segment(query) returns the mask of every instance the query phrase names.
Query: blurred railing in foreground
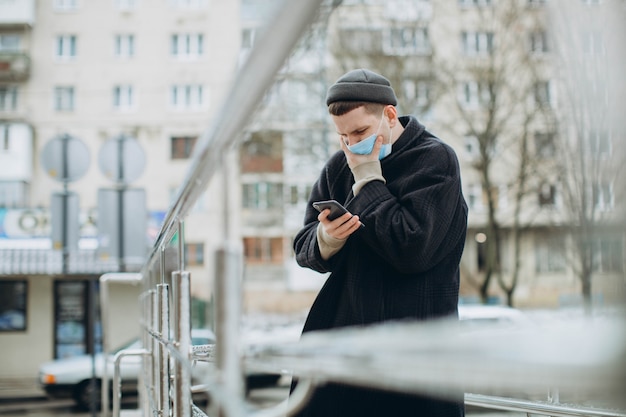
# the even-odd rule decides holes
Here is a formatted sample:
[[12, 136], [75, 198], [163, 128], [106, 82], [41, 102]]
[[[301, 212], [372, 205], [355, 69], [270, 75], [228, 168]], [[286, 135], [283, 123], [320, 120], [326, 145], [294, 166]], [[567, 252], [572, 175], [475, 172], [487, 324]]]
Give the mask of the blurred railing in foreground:
[[[298, 342], [258, 346], [244, 346], [239, 337], [241, 274], [243, 261], [240, 244], [230, 233], [228, 218], [224, 222], [226, 241], [216, 254], [216, 346], [191, 347], [190, 336], [190, 274], [185, 269], [183, 223], [198, 197], [204, 190], [226, 154], [241, 139], [244, 129], [241, 121], [248, 120], [297, 40], [324, 8], [333, 8], [319, 0], [302, 2], [286, 1], [249, 56], [211, 129], [199, 141], [189, 171], [174, 203], [169, 211], [147, 262], [139, 274], [107, 274], [102, 278], [143, 285], [141, 300], [144, 350], [117, 354], [116, 365], [127, 355], [143, 356], [143, 371], [140, 383], [140, 412], [147, 416], [186, 417], [205, 413], [192, 403], [191, 391], [207, 391], [211, 399], [208, 414], [230, 416], [289, 416], [306, 402], [315, 387], [330, 381], [445, 397], [457, 391], [498, 393], [530, 389], [575, 390], [589, 395], [615, 393], [615, 400], [622, 400], [625, 377], [625, 339], [622, 316], [603, 322], [585, 321], [556, 326], [540, 326], [514, 332], [496, 328], [478, 332], [460, 332], [457, 322], [399, 323], [307, 334]], [[254, 410], [244, 401], [242, 367], [263, 371], [284, 370], [299, 378], [300, 383], [289, 401], [270, 409]], [[468, 394], [466, 403], [486, 407], [560, 416], [626, 416], [623, 412], [606, 409], [587, 409], [559, 404]], [[205, 375], [199, 386], [191, 387], [192, 365], [197, 359], [215, 362], [215, 370]], [[178, 237], [178, 269], [167, 275], [165, 250], [176, 233]], [[108, 297], [106, 289], [102, 296], [104, 334], [106, 335]], [[120, 413], [119, 394], [115, 388], [113, 410], [116, 417]], [[104, 414], [108, 412], [108, 389], [103, 389]], [[119, 370], [117, 365], [113, 375], [113, 386], [119, 385]], [[107, 352], [108, 346], [105, 337], [103, 345]], [[104, 388], [110, 383], [105, 375]]]

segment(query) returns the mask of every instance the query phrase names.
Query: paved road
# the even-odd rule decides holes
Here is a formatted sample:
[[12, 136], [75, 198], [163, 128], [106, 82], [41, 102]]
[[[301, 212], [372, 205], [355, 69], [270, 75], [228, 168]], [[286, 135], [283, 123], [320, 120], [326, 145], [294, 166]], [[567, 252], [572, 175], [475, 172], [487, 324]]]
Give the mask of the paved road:
[[[0, 417], [56, 417], [60, 416], [83, 417], [93, 417], [94, 414], [80, 410], [76, 407], [71, 399], [63, 400], [50, 400], [40, 397], [9, 400], [5, 399], [0, 402]], [[249, 393], [248, 400], [253, 407], [264, 408], [278, 405], [286, 398], [288, 391], [288, 384], [282, 383], [276, 386], [253, 390]], [[468, 410], [467, 416], [476, 417], [525, 417], [525, 413], [491, 412], [487, 410]], [[124, 399], [122, 413], [128, 415], [135, 414], [131, 411], [137, 407], [136, 401], [132, 398]], [[95, 417], [99, 417], [100, 413], [95, 413]]]

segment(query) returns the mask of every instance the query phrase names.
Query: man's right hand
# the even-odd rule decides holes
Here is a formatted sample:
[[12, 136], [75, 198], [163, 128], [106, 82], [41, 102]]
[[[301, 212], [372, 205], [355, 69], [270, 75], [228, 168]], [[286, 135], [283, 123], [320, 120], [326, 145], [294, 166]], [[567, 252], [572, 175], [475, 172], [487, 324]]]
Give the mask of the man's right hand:
[[326, 234], [333, 238], [340, 240], [345, 240], [352, 234], [361, 227], [362, 223], [359, 221], [359, 217], [350, 213], [346, 213], [339, 217], [333, 220], [329, 220], [328, 216], [331, 210], [325, 209], [318, 215], [318, 219], [322, 225]]

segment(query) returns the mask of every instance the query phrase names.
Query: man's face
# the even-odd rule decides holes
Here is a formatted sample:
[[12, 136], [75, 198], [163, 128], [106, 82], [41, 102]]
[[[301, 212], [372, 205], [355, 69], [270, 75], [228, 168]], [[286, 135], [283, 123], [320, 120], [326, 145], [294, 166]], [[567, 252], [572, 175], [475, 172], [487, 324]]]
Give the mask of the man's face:
[[376, 115], [368, 113], [364, 107], [359, 107], [351, 111], [340, 116], [331, 116], [336, 127], [336, 131], [340, 135], [340, 139], [350, 147], [371, 135], [375, 134], [381, 124], [381, 114]]

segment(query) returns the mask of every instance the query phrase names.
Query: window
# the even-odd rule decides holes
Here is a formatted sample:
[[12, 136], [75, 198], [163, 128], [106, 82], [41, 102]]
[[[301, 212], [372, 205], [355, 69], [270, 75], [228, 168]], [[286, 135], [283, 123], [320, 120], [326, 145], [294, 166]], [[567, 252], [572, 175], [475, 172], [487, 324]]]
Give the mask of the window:
[[283, 253], [283, 237], [244, 237], [244, 256], [247, 263], [266, 264], [279, 264], [283, 263], [284, 256]]
[[178, 58], [196, 58], [202, 56], [204, 52], [204, 38], [203, 34], [174, 34], [171, 38], [171, 54]]
[[197, 136], [178, 136], [174, 137], [171, 137], [171, 159], [186, 159], [190, 158], [194, 148], [197, 141]]
[[0, 123], [0, 152], [7, 152], [11, 150], [10, 143], [11, 143], [9, 135], [9, 125], [7, 124], [2, 123], [1, 125]]
[[476, 212], [484, 211], [484, 207], [482, 196], [483, 194], [481, 185], [477, 184], [469, 185], [465, 193], [467, 198], [467, 202], [469, 210]]
[[466, 135], [464, 138], [464, 146], [465, 154], [469, 159], [473, 160], [480, 157], [480, 144], [477, 137], [473, 135]]
[[255, 40], [256, 34], [256, 29], [252, 28], [246, 28], [242, 30], [242, 39], [241, 48], [244, 50], [249, 50], [253, 48]]
[[123, 10], [129, 10], [136, 9], [138, 1], [139, 0], [115, 0], [115, 4], [118, 9]]
[[0, 51], [15, 52], [19, 51], [20, 47], [20, 36], [15, 34], [0, 34]]
[[[29, 200], [30, 192], [28, 183], [23, 181], [2, 181], [0, 184], [0, 207], [9, 208], [23, 208], [29, 206]], [[0, 153], [9, 151], [9, 141], [4, 138], [0, 138], [2, 147]], [[0, 131], [1, 133], [1, 126]]]
[[19, 331], [25, 331], [27, 328], [27, 281], [23, 280], [8, 280], [4, 281], [0, 281], [0, 332]]
[[466, 108], [478, 108], [487, 104], [490, 102], [490, 93], [486, 84], [476, 82], [475, 81], [465, 82], [460, 84], [459, 99], [462, 105]]
[[59, 58], [70, 59], [76, 57], [76, 47], [77, 37], [74, 35], [57, 35], [56, 50], [56, 56]]
[[554, 107], [554, 95], [552, 91], [552, 87], [551, 82], [547, 81], [540, 81], [535, 84], [534, 89], [534, 95], [535, 105], [539, 107], [545, 108], [549, 108]]
[[595, 208], [600, 211], [610, 211], [614, 206], [614, 200], [613, 187], [612, 183], [599, 181], [592, 185], [592, 193], [593, 203]]
[[493, 0], [459, 0], [459, 3], [461, 7], [483, 7], [490, 6], [493, 4]]
[[281, 183], [265, 182], [260, 182], [243, 184], [243, 207], [249, 209], [260, 209], [277, 208], [283, 206], [283, 188]]
[[340, 33], [340, 48], [350, 51], [356, 51], [362, 53], [368, 53], [381, 51], [383, 47], [381, 42], [383, 37], [380, 31], [369, 29], [342, 29]]
[[602, 273], [621, 273], [623, 270], [623, 243], [621, 239], [617, 238], [604, 238], [597, 238], [587, 243], [587, 248], [590, 252], [592, 261], [592, 268], [593, 272]]
[[66, 86], [55, 87], [54, 94], [54, 109], [57, 111], [73, 111], [75, 103], [74, 102], [74, 87]]
[[122, 85], [113, 87], [113, 105], [116, 110], [128, 110], [134, 108], [134, 90], [132, 86], [128, 85]]
[[14, 111], [17, 109], [18, 91], [16, 86], [0, 86], [0, 112], [7, 111]]
[[493, 51], [493, 40], [494, 36], [492, 32], [462, 32], [461, 36], [462, 40], [462, 49], [464, 54], [469, 56], [484, 55], [491, 54]]
[[185, 265], [190, 266], [204, 266], [204, 243], [185, 243], [185, 251], [184, 255], [185, 259]]
[[544, 54], [549, 52], [548, 46], [547, 35], [547, 31], [536, 31], [530, 33], [530, 51], [534, 54]]
[[207, 0], [170, 0], [170, 4], [174, 7], [177, 8], [194, 9], [198, 9], [203, 7], [207, 5], [206, 4]]
[[114, 55], [117, 57], [125, 58], [129, 58], [134, 56], [134, 35], [130, 34], [119, 34], [115, 36]]
[[547, 273], [564, 272], [566, 268], [565, 243], [563, 236], [553, 236], [549, 237], [545, 236], [536, 236], [535, 241], [535, 268], [537, 273]]
[[78, 4], [78, 0], [54, 0], [53, 6], [55, 10], [72, 10], [76, 9]]
[[539, 187], [538, 200], [540, 207], [552, 207], [556, 205], [556, 188], [553, 184], [544, 183]]
[[385, 31], [385, 36], [384, 51], [390, 55], [407, 55], [426, 54], [431, 51], [427, 28], [405, 27], [401, 27], [399, 28], [391, 28]]
[[611, 135], [606, 131], [594, 131], [589, 133], [588, 139], [589, 149], [592, 156], [596, 158], [607, 157], [611, 152], [612, 148], [612, 144]]
[[313, 187], [309, 184], [293, 184], [288, 186], [289, 192], [289, 204], [295, 206], [299, 205], [302, 203], [307, 204], [310, 195]]
[[422, 108], [426, 107], [430, 104], [431, 100], [430, 98], [431, 94], [431, 86], [429, 82], [425, 81], [414, 80], [408, 79], [403, 80], [403, 90], [405, 98], [410, 102], [415, 104], [417, 107]]
[[555, 134], [551, 133], [546, 133], [538, 132], [534, 134], [534, 142], [535, 146], [536, 156], [543, 159], [552, 158], [554, 157], [556, 153]]
[[179, 110], [201, 110], [204, 105], [204, 90], [202, 85], [174, 85], [171, 89], [171, 104], [174, 109]]
[[602, 33], [595, 31], [588, 31], [582, 34], [583, 40], [582, 38], [583, 54], [590, 56], [600, 56], [605, 54], [605, 50], [603, 37]]

